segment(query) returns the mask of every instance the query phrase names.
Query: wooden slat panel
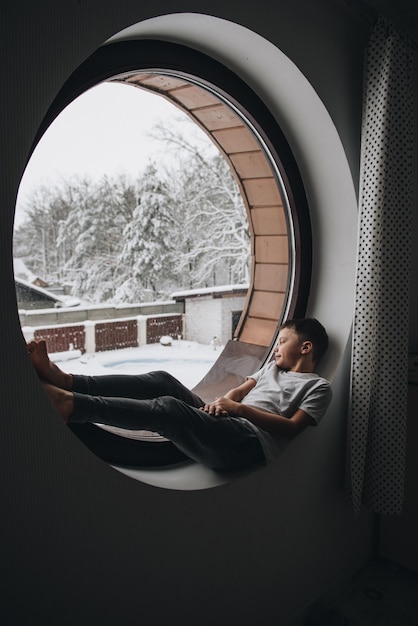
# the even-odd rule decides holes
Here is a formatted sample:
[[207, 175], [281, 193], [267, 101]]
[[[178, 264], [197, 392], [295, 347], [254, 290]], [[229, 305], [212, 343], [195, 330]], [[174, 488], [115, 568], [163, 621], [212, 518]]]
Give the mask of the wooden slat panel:
[[159, 90], [167, 91], [185, 85], [189, 84], [183, 80], [171, 76], [159, 75], [155, 74], [141, 77], [137, 84], [141, 84], [150, 89], [155, 88]]
[[227, 154], [258, 150], [259, 146], [257, 141], [250, 131], [244, 125], [243, 127], [216, 130], [212, 133], [214, 137], [223, 148]]
[[252, 293], [247, 300], [248, 309], [244, 313], [242, 327], [237, 330], [239, 342], [268, 347], [274, 339], [281, 316], [288, 284], [289, 264], [289, 252], [287, 232], [287, 223], [280, 189], [269, 162], [256, 138], [237, 114], [210, 92], [182, 80], [168, 76], [140, 73], [127, 79], [147, 89], [162, 92], [175, 104], [192, 114], [215, 140], [229, 158], [243, 189], [243, 195], [250, 211], [250, 229], [254, 235], [252, 243], [255, 259]]
[[245, 179], [248, 178], [263, 178], [272, 176], [272, 170], [263, 152], [260, 150], [258, 151], [248, 152], [231, 155], [231, 159], [240, 177]]
[[254, 291], [251, 300], [248, 312], [249, 317], [253, 318], [265, 318], [277, 321], [279, 318], [283, 307], [284, 299], [284, 293], [279, 293], [259, 291]]
[[113, 322], [109, 322], [97, 323], [95, 326], [95, 348], [96, 352], [119, 349], [130, 347], [137, 347], [138, 343], [137, 320], [127, 319], [129, 320], [120, 320]]
[[279, 206], [275, 206], [271, 207], [256, 207], [251, 209], [251, 216], [254, 232], [257, 235], [287, 235], [287, 225], [283, 207]]
[[114, 79], [113, 78], [114, 82], [122, 82], [133, 83], [138, 84], [147, 79], [148, 79], [153, 76], [153, 74], [145, 73], [140, 73], [134, 75], [128, 76], [125, 80], [119, 79], [118, 78]]
[[177, 316], [158, 317], [152, 318], [148, 318], [146, 322], [146, 340], [147, 344], [158, 343], [163, 335], [168, 335], [176, 337], [176, 336], [183, 335], [183, 318], [182, 314]]
[[257, 261], [263, 263], [267, 263], [288, 264], [288, 244], [287, 237], [283, 236], [257, 236], [255, 239], [255, 253]]
[[72, 343], [74, 349], [79, 350], [84, 353], [85, 351], [85, 325], [76, 325], [74, 326], [67, 326], [61, 327], [55, 326], [51, 328], [47, 328], [35, 329], [34, 334], [34, 339], [39, 340], [44, 339], [47, 343], [49, 353], [50, 352], [63, 352], [69, 350]]
[[268, 320], [263, 320], [251, 318], [247, 318], [245, 325], [239, 339], [241, 341], [267, 347], [270, 345], [274, 338], [277, 330], [278, 320], [274, 321]]
[[287, 288], [289, 266], [285, 264], [281, 265], [275, 264], [268, 264], [256, 263], [255, 270], [254, 285], [254, 289], [259, 290], [281, 292], [285, 293]]
[[226, 106], [222, 104], [198, 110], [193, 112], [196, 117], [207, 129], [211, 131], [216, 129], [243, 126], [241, 119], [230, 109]]
[[281, 205], [282, 203], [281, 197], [277, 185], [276, 181], [272, 176], [271, 178], [251, 179], [242, 181], [251, 206], [265, 206], [263, 207]]
[[219, 99], [211, 93], [201, 88], [194, 85], [191, 85], [177, 89], [170, 90], [170, 95], [185, 106], [190, 110], [193, 110], [197, 108], [219, 104]]

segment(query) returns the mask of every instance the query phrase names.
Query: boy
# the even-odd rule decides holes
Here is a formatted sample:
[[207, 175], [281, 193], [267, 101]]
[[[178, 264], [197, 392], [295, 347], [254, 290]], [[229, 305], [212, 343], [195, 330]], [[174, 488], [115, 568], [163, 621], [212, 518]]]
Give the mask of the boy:
[[105, 424], [133, 430], [148, 430], [157, 432], [173, 442], [179, 449], [193, 459], [217, 470], [233, 470], [267, 463], [279, 455], [287, 443], [308, 426], [317, 424], [327, 409], [331, 398], [330, 383], [315, 373], [316, 366], [328, 347], [328, 339], [325, 329], [316, 319], [308, 318], [301, 320], [289, 320], [281, 326], [274, 354], [274, 359], [240, 385], [209, 404], [205, 404], [199, 397], [166, 372], [153, 372], [139, 376], [120, 375], [88, 376], [65, 374], [49, 359], [44, 341], [28, 343], [28, 353], [50, 399], [65, 423], [89, 422]]

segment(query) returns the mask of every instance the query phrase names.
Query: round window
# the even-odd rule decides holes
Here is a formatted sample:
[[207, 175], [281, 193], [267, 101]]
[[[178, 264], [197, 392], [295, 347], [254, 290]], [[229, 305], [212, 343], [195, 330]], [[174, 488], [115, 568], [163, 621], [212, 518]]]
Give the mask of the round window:
[[[311, 272], [311, 236], [309, 214], [306, 198], [296, 163], [283, 133], [267, 107], [248, 85], [226, 67], [206, 55], [181, 45], [151, 40], [140, 40], [106, 45], [95, 52], [68, 80], [50, 108], [38, 133], [34, 147], [52, 122], [67, 105], [88, 89], [105, 81], [142, 89], [161, 96], [183, 111], [203, 130], [224, 156], [237, 183], [247, 216], [251, 251], [250, 281], [244, 308], [234, 325], [234, 335], [208, 374], [194, 389], [206, 401], [221, 394], [238, 382], [235, 364], [240, 360], [239, 375], [243, 378], [268, 358], [274, 345], [280, 324], [286, 317], [304, 317], [309, 292]], [[72, 430], [94, 453], [110, 463], [128, 466], [152, 466], [169, 464], [185, 458], [172, 444], [163, 438], [92, 425], [73, 425]]]

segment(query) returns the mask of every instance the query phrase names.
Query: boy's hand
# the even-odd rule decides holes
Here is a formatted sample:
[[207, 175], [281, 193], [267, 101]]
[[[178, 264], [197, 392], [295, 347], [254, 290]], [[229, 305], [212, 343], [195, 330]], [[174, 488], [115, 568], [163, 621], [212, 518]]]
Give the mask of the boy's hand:
[[202, 410], [212, 415], [218, 416], [220, 417], [229, 415], [233, 416], [237, 414], [237, 410], [240, 405], [240, 403], [234, 401], [228, 398], [224, 397], [220, 397], [211, 403], [204, 406]]

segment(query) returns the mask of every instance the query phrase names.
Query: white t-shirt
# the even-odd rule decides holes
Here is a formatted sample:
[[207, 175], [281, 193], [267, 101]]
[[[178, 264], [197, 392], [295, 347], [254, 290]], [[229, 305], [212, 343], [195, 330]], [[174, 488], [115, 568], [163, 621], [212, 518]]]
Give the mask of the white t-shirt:
[[[243, 404], [291, 418], [298, 408], [304, 411], [318, 424], [329, 405], [332, 394], [329, 382], [315, 373], [304, 373], [281, 370], [277, 366], [275, 362], [271, 361], [254, 374], [248, 377], [256, 381], [256, 385], [243, 399]], [[246, 420], [255, 429], [268, 462], [280, 455], [289, 442], [287, 438], [274, 436]]]

